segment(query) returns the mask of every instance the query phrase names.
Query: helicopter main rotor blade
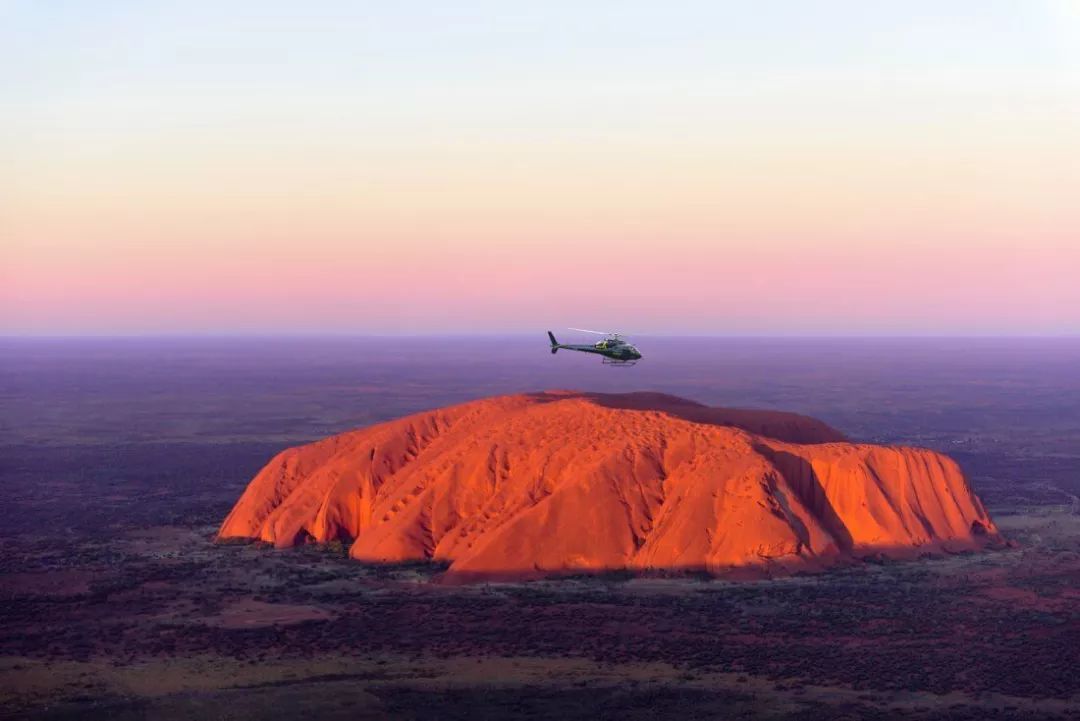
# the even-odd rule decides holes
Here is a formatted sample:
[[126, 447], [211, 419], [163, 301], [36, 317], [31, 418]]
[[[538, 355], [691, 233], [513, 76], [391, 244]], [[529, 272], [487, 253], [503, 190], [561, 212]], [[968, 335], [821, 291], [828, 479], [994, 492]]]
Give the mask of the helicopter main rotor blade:
[[577, 328], [567, 328], [570, 330], [583, 332], [601, 335], [619, 335], [616, 333], [599, 331]]

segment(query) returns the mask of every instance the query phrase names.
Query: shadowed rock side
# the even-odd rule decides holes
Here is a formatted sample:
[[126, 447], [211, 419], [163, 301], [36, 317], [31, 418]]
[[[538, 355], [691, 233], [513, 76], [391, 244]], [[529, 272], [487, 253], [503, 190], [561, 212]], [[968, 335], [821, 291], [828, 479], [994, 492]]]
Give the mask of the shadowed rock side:
[[842, 435], [821, 422], [795, 414], [711, 408], [679, 398], [651, 393], [614, 395], [552, 392], [493, 398], [422, 413], [281, 452], [255, 477], [221, 527], [218, 538], [252, 538], [286, 547], [307, 541], [353, 541], [350, 556], [370, 563], [428, 559], [448, 561], [447, 581], [493, 578], [519, 579], [616, 569], [733, 571], [813, 568], [872, 554], [903, 558], [925, 550], [974, 550], [998, 538], [996, 529], [954, 461], [930, 450], [847, 443]]

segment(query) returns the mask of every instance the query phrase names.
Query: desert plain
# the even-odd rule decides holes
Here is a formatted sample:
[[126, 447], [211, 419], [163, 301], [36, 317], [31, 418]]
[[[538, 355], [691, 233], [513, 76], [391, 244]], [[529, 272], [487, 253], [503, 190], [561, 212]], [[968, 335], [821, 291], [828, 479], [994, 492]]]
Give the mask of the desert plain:
[[[588, 358], [551, 358], [541, 337], [473, 338], [427, 339], [318, 338], [6, 339], [0, 349], [0, 501], [0, 715], [6, 718], [423, 718], [654, 718], [659, 711], [675, 717], [807, 719], [823, 718], [976, 719], [1067, 718], [1080, 715], [1080, 366], [1080, 341], [1065, 339], [639, 339], [646, 360], [633, 369], [608, 369]], [[661, 391], [715, 405], [792, 411], [819, 418], [858, 442], [925, 447], [955, 458], [1008, 544], [985, 552], [931, 553], [909, 560], [871, 559], [818, 572], [741, 580], [686, 573], [669, 577], [616, 572], [544, 580], [446, 585], [442, 563], [366, 563], [350, 558], [346, 542], [310, 543], [280, 550], [261, 543], [214, 542], [220, 525], [253, 476], [281, 449], [411, 413], [496, 394], [530, 392], [546, 388], [577, 388], [596, 392]]]

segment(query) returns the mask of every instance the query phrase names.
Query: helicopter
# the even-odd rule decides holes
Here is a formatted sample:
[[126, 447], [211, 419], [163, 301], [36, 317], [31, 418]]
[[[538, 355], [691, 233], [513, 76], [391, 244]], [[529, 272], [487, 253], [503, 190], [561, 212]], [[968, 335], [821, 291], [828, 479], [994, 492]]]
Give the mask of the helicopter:
[[575, 328], [568, 328], [570, 330], [606, 336], [595, 344], [563, 344], [559, 343], [552, 332], [548, 330], [551, 352], [553, 355], [560, 349], [598, 354], [603, 356], [602, 364], [624, 367], [634, 365], [642, 356], [636, 347], [626, 342], [619, 333], [597, 331]]

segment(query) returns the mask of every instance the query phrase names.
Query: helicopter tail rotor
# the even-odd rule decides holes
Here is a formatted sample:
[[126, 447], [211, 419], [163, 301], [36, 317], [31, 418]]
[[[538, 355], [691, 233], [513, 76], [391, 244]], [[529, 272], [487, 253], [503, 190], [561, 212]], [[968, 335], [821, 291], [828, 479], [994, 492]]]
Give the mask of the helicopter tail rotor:
[[552, 332], [548, 330], [548, 335], [551, 345], [551, 353], [556, 354], [559, 346], [558, 342]]

